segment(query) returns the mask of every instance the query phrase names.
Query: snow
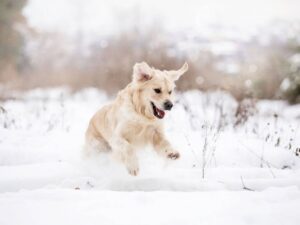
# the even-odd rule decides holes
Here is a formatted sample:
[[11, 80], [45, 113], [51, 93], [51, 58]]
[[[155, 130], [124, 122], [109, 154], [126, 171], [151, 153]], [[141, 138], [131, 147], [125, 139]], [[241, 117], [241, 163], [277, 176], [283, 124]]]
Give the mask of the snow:
[[[0, 202], [7, 207], [1, 208], [1, 213], [7, 216], [0, 218], [1, 224], [24, 224], [24, 220], [33, 225], [40, 224], [95, 224], [108, 225], [121, 224], [125, 225], [140, 224], [154, 225], [169, 224], [175, 225], [184, 224], [207, 224], [211, 225], [224, 224], [240, 225], [247, 224], [298, 224], [300, 218], [297, 209], [299, 205], [299, 190], [294, 187], [279, 189], [269, 189], [263, 192], [231, 192], [221, 191], [212, 193], [206, 192], [166, 192], [162, 191], [156, 192], [131, 192], [95, 191], [86, 191], [66, 190], [62, 189], [55, 191], [50, 190], [24, 191], [14, 194], [8, 193], [3, 195]], [[15, 212], [19, 212], [17, 216]]]
[[300, 220], [298, 210], [300, 206], [300, 158], [295, 154], [300, 145], [300, 105], [291, 106], [281, 101], [258, 101], [253, 115], [244, 123], [234, 127], [236, 110], [238, 103], [230, 96], [222, 92], [203, 93], [198, 91], [190, 91], [178, 94], [174, 109], [166, 118], [166, 131], [168, 137], [181, 154], [180, 160], [172, 162], [161, 159], [149, 147], [139, 151], [140, 173], [138, 177], [129, 176], [124, 167], [111, 159], [109, 154], [99, 154], [90, 159], [83, 157], [82, 150], [84, 133], [90, 118], [97, 109], [112, 99], [103, 92], [92, 88], [73, 93], [66, 88], [38, 89], [23, 93], [14, 93], [14, 98], [0, 103], [4, 110], [0, 111], [0, 225], [71, 224], [149, 224], [153, 225], [196, 224], [273, 224], [298, 224]]

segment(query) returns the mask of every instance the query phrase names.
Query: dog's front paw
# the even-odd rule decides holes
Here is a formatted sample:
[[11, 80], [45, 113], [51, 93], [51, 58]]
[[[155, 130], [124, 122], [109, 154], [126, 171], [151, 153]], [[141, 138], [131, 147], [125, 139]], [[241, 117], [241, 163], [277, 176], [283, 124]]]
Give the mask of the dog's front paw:
[[127, 168], [129, 174], [133, 176], [137, 176], [139, 172], [139, 168], [137, 167], [135, 168]]
[[170, 159], [175, 160], [179, 158], [180, 156], [179, 152], [173, 151], [175, 152], [172, 152], [168, 153], [167, 157]]
[[139, 172], [139, 167], [137, 161], [133, 161], [133, 162], [127, 164], [126, 168], [127, 168], [129, 174], [133, 176], [137, 176]]

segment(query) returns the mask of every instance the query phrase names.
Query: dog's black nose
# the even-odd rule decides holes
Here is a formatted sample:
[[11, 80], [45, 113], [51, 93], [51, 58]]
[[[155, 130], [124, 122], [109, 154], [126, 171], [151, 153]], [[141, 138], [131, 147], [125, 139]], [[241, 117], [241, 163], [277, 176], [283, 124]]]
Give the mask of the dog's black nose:
[[168, 102], [167, 100], [164, 104], [164, 109], [167, 110], [171, 110], [173, 106], [172, 102], [168, 100]]

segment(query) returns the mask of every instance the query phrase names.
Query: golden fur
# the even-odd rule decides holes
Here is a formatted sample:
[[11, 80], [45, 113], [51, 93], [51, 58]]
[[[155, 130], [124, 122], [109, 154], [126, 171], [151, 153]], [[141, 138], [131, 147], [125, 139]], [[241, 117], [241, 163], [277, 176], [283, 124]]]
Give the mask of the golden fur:
[[[86, 133], [86, 146], [85, 151], [97, 150], [104, 151], [111, 151], [117, 159], [124, 163], [128, 171], [132, 175], [137, 175], [139, 171], [138, 160], [136, 154], [136, 150], [148, 144], [152, 144], [157, 153], [168, 158], [173, 159], [179, 158], [179, 152], [173, 149], [171, 145], [166, 139], [164, 133], [162, 119], [165, 113], [166, 101], [172, 102], [175, 85], [175, 81], [188, 70], [188, 66], [186, 62], [180, 70], [162, 71], [150, 67], [144, 62], [134, 64], [132, 82], [124, 89], [119, 92], [115, 101], [101, 108], [91, 119]], [[158, 88], [161, 93], [156, 93]]]

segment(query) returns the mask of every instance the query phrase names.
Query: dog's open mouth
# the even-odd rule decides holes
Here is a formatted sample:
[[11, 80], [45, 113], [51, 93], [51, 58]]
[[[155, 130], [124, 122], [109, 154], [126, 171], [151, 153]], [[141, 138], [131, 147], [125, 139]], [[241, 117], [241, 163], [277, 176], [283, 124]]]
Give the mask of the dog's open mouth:
[[162, 110], [156, 107], [154, 103], [152, 101], [151, 103], [153, 110], [154, 115], [158, 118], [161, 119], [165, 116], [165, 112]]

